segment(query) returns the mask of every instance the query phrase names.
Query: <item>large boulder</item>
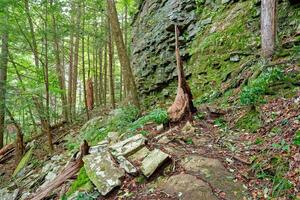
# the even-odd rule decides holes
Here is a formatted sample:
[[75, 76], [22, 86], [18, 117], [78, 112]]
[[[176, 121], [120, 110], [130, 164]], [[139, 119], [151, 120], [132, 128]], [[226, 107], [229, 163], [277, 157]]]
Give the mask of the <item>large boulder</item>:
[[200, 176], [202, 180], [209, 182], [213, 188], [216, 188], [224, 192], [226, 196], [226, 199], [237, 200], [243, 199], [243, 198], [247, 197], [247, 193], [246, 193], [245, 189], [241, 183], [235, 181], [233, 175], [229, 172], [226, 169], [218, 159], [204, 157], [197, 155], [189, 155], [182, 160], [181, 163], [184, 169], [188, 172], [195, 175]]
[[105, 151], [97, 153], [88, 155], [83, 158], [84, 163], [84, 167], [86, 171], [88, 176], [93, 183], [97, 188], [99, 192], [103, 195], [107, 194], [116, 187], [122, 184], [120, 179], [125, 175], [125, 171], [117, 167], [113, 161], [113, 159], [108, 151]]
[[200, 179], [197, 179], [197, 177], [187, 174], [179, 174], [170, 177], [159, 186], [160, 189], [173, 196], [175, 196], [179, 199], [196, 200], [217, 200], [218, 198], [213, 194], [212, 190], [209, 185]]

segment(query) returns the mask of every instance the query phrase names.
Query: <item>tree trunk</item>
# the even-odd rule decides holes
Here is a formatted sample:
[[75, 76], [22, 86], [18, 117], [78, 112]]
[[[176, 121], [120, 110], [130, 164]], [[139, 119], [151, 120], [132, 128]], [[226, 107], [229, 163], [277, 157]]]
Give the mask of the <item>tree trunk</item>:
[[94, 106], [94, 96], [93, 87], [93, 83], [91, 79], [88, 79], [86, 86], [87, 84], [86, 92], [87, 90], [87, 106], [88, 110], [92, 110]]
[[[61, 62], [60, 51], [60, 41], [59, 37], [57, 33], [57, 29], [56, 20], [54, 13], [52, 11], [52, 18], [53, 32], [54, 50], [56, 62], [56, 71], [59, 83], [61, 100], [62, 106], [62, 111], [64, 120], [68, 121], [67, 98], [66, 95], [65, 74], [65, 71], [64, 66]], [[53, 0], [51, 0], [51, 7], [53, 4]]]
[[73, 101], [72, 97], [73, 85], [73, 69], [74, 51], [74, 27], [73, 27], [75, 23], [74, 17], [75, 3], [76, 2], [72, 2], [71, 15], [71, 25], [70, 36], [70, 40], [69, 51], [70, 49], [69, 56], [69, 64], [68, 81], [68, 105], [69, 119], [71, 122], [73, 117], [72, 114], [72, 109]]
[[[85, 49], [84, 36], [85, 18], [83, 17], [82, 28], [83, 35], [82, 38], [82, 72], [83, 84], [84, 98], [84, 102], [87, 118], [88, 121], [90, 119], [88, 106], [87, 101], [86, 83], [86, 79], [85, 64], [85, 59], [84, 55]], [[84, 16], [85, 12], [85, 5], [83, 5], [83, 16]]]
[[9, 117], [11, 121], [14, 125], [16, 127], [17, 133], [15, 147], [16, 151], [15, 158], [15, 163], [18, 164], [21, 159], [24, 152], [24, 140], [22, 130], [19, 124], [14, 118], [12, 114], [8, 108], [6, 110]]
[[52, 136], [50, 130], [50, 103], [49, 84], [49, 78], [48, 59], [48, 37], [47, 33], [48, 25], [48, 0], [46, 0], [45, 3], [46, 4], [45, 7], [46, 12], [45, 13], [45, 37], [45, 60], [44, 71], [44, 75], [46, 99], [46, 107], [45, 126], [46, 133], [48, 137], [48, 141], [49, 145], [51, 151], [55, 150], [54, 149], [52, 142]]
[[175, 49], [177, 65], [178, 80], [178, 84], [177, 93], [175, 100], [171, 107], [168, 110], [169, 117], [172, 122], [177, 122], [187, 116], [187, 117], [191, 117], [191, 114], [196, 111], [196, 109], [193, 104], [192, 99], [193, 98], [189, 87], [186, 81], [183, 68], [183, 64], [180, 56], [178, 39], [179, 35], [179, 31], [176, 25], [175, 28]]
[[[4, 30], [1, 37], [2, 43], [1, 51], [0, 64], [0, 149], [2, 148], [4, 144], [4, 139], [3, 141], [4, 136], [5, 124], [5, 111], [6, 91], [6, 84], [7, 76], [8, 56], [8, 32], [7, 28], [2, 29]], [[3, 21], [6, 27], [7, 24], [8, 26], [8, 21], [7, 16], [4, 16]]]
[[75, 118], [76, 114], [76, 106], [77, 88], [78, 71], [79, 51], [80, 31], [81, 15], [81, 4], [80, 2], [77, 9], [77, 13], [76, 30], [75, 48], [74, 59], [73, 73], [73, 77], [72, 84], [73, 84], [72, 89], [72, 114]]
[[[41, 94], [39, 94], [33, 97], [33, 101], [36, 107], [41, 123], [42, 127], [42, 131], [45, 133], [47, 133], [48, 137], [49, 147], [51, 151], [53, 149], [52, 138], [51, 134], [49, 130], [50, 124], [49, 120], [47, 118], [44, 113], [44, 108]], [[29, 8], [29, 4], [28, 0], [25, 0], [25, 10], [29, 24], [31, 37], [31, 44], [28, 40], [28, 42], [31, 47], [34, 57], [35, 62], [35, 66], [38, 70], [39, 68], [39, 64], [40, 60], [37, 45], [32, 18], [31, 17]]]
[[262, 49], [262, 53], [264, 58], [270, 58], [273, 54], [275, 49], [276, 33], [276, 0], [262, 0], [261, 5], [261, 35]]
[[113, 53], [114, 55], [113, 47], [112, 36], [112, 32], [111, 27], [109, 22], [108, 40], [108, 44], [109, 58], [109, 74], [110, 90], [110, 96], [112, 108], [115, 109], [115, 99], [114, 88], [114, 84], [113, 67]]
[[104, 106], [106, 106], [106, 102], [107, 86], [107, 58], [108, 52], [107, 54], [108, 49], [107, 46], [107, 42], [105, 42], [105, 46], [104, 61], [104, 84], [103, 82], [104, 86], [103, 97], [104, 102]]
[[103, 103], [102, 92], [103, 94], [103, 48], [100, 48], [99, 51], [99, 100], [101, 106]]
[[[94, 66], [94, 86], [95, 90], [94, 95], [95, 104], [98, 105], [99, 105], [98, 92], [98, 65], [97, 46], [95, 45], [94, 47], [93, 56], [94, 64], [93, 62]], [[95, 39], [95, 43], [96, 43], [96, 37]]]
[[139, 103], [136, 86], [129, 59], [126, 48], [124, 42], [122, 33], [118, 19], [118, 16], [115, 3], [114, 0], [107, 0], [108, 5], [108, 9], [111, 26], [112, 28], [113, 38], [117, 47], [120, 63], [125, 73], [123, 74], [126, 78], [125, 77], [127, 88], [127, 95], [129, 99], [135, 106], [140, 107]]

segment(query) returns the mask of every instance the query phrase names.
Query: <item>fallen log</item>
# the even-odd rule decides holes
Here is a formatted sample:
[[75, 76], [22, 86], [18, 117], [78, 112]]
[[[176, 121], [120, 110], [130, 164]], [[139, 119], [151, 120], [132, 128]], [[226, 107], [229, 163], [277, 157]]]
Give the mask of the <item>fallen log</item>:
[[57, 175], [55, 179], [50, 182], [43, 188], [39, 190], [30, 198], [28, 199], [35, 200], [41, 200], [48, 196], [49, 195], [57, 188], [62, 185], [65, 181], [74, 176], [80, 169], [83, 165], [83, 159], [82, 161], [83, 156], [87, 155], [88, 153], [89, 148], [88, 144], [84, 139], [84, 141], [80, 148], [80, 153], [78, 157], [78, 158], [75, 159], [70, 161], [64, 169]]
[[5, 154], [7, 154], [5, 153], [9, 151], [15, 147], [14, 143], [11, 143], [7, 145], [0, 149], [0, 156]]

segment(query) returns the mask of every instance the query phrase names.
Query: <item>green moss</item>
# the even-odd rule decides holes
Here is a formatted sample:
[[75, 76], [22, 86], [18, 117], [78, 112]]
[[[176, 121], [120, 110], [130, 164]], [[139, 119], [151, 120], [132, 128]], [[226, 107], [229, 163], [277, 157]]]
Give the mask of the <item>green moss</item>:
[[88, 177], [84, 167], [83, 166], [80, 170], [76, 180], [72, 183], [68, 192], [67, 191], [67, 196], [69, 196], [81, 188], [84, 188], [88, 190], [90, 189], [92, 185], [90, 184], [92, 184], [89, 178]]
[[[204, 6], [200, 18], [203, 19], [210, 17], [213, 19], [213, 23], [203, 28], [193, 43], [190, 52], [192, 56], [190, 61], [188, 64], [188, 68], [192, 73], [192, 77], [190, 81], [191, 88], [195, 98], [197, 99], [203, 97], [207, 99], [207, 96], [212, 94], [212, 91], [218, 91], [221, 85], [228, 75], [238, 69], [240, 65], [248, 60], [247, 56], [240, 54], [239, 57], [240, 61], [236, 62], [230, 62], [231, 52], [237, 52], [250, 53], [256, 50], [260, 42], [258, 31], [258, 20], [254, 20], [250, 17], [252, 12], [256, 11], [254, 4], [250, 1], [239, 2], [232, 5], [215, 7]], [[208, 99], [212, 99], [210, 96]]]
[[260, 119], [259, 114], [257, 111], [251, 111], [246, 114], [240, 119], [238, 120], [236, 124], [236, 128], [243, 129], [244, 129], [250, 132], [255, 132], [261, 127], [262, 123]]

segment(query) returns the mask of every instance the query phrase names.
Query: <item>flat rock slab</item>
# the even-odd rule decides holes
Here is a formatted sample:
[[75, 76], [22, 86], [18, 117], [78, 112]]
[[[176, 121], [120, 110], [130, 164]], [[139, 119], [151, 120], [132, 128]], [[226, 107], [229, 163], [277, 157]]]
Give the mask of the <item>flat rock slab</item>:
[[144, 147], [140, 149], [136, 152], [128, 157], [129, 160], [133, 162], [140, 161], [144, 159], [150, 152], [150, 150], [146, 147]]
[[240, 200], [247, 196], [244, 188], [242, 183], [234, 182], [234, 176], [229, 172], [226, 169], [218, 159], [209, 158], [196, 155], [190, 155], [183, 159], [181, 164], [188, 172], [201, 177], [205, 181], [210, 183], [213, 188], [222, 190], [226, 195], [226, 199], [236, 200]]
[[112, 152], [113, 155], [118, 156], [127, 156], [136, 152], [137, 150], [145, 145], [145, 141], [147, 140], [143, 135], [139, 134], [132, 137], [122, 141], [114, 144], [110, 146], [110, 148]]
[[119, 156], [115, 159], [118, 161], [120, 168], [124, 169], [127, 173], [132, 174], [136, 174], [137, 172], [137, 170], [135, 166], [123, 156]]
[[194, 200], [216, 200], [218, 199], [213, 193], [211, 189], [208, 184], [201, 180], [196, 178], [197, 177], [187, 174], [178, 174], [180, 175], [176, 175], [172, 176], [165, 181], [161, 184], [159, 185], [159, 189], [160, 189], [172, 196], [179, 198], [177, 199]]
[[97, 153], [88, 155], [83, 157], [84, 165], [86, 171], [88, 176], [93, 183], [101, 194], [104, 195], [108, 194], [111, 190], [117, 186], [121, 185], [120, 177], [121, 178], [126, 174], [123, 170], [116, 167], [109, 152], [107, 151]]
[[154, 150], [150, 152], [148, 156], [146, 157], [145, 158], [142, 162], [141, 170], [143, 174], [147, 177], [150, 177], [158, 167], [164, 163], [169, 157], [169, 155], [165, 153], [158, 149], [154, 149]]

